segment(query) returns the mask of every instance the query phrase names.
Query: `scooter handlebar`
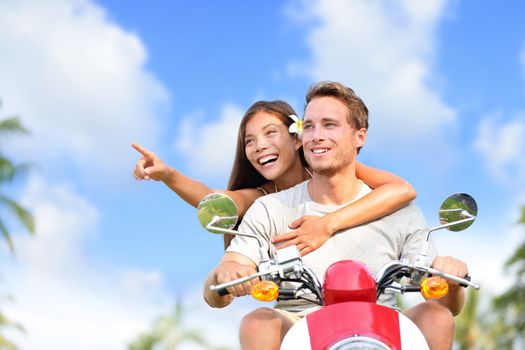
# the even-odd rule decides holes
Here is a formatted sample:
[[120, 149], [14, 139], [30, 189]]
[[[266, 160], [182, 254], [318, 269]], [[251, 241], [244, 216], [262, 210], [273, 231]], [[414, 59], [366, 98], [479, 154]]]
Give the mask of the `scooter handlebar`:
[[264, 272], [259, 272], [243, 277], [216, 285], [210, 285], [209, 288], [210, 291], [215, 291], [221, 296], [223, 296], [229, 294], [229, 293], [227, 289], [231, 287], [236, 285], [241, 284], [250, 280], [256, 278], [266, 275], [267, 275], [271, 272], [268, 271], [262, 271]]
[[464, 287], [471, 287], [477, 290], [481, 287], [477, 284], [471, 282], [471, 278], [468, 274], [463, 278], [446, 273], [437, 270], [429, 267], [430, 268], [427, 268], [428, 273], [437, 276], [453, 281]]

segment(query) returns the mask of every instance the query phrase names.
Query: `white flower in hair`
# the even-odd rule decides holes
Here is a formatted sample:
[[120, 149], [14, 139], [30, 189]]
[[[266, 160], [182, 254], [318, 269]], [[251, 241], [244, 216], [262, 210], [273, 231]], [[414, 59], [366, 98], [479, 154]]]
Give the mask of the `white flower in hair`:
[[303, 120], [299, 119], [296, 115], [289, 115], [289, 119], [290, 118], [295, 122], [289, 126], [289, 132], [297, 134], [298, 137], [301, 138], [303, 130], [302, 121]]

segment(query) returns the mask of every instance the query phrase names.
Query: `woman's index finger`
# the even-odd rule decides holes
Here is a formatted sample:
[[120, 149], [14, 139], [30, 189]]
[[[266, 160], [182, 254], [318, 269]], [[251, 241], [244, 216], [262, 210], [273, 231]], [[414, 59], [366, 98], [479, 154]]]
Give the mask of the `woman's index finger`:
[[134, 143], [132, 143], [131, 146], [145, 157], [149, 157], [149, 158], [153, 157], [153, 153], [147, 149], [143, 147], [138, 144]]

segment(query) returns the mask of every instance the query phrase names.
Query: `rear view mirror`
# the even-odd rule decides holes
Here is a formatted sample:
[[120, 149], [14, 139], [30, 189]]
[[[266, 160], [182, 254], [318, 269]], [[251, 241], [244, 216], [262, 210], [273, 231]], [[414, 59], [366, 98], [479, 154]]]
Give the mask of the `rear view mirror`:
[[[463, 193], [457, 193], [445, 199], [439, 210], [439, 220], [441, 225], [449, 225], [445, 227], [451, 231], [461, 231], [469, 227], [473, 223], [476, 218], [478, 209], [476, 202], [470, 195]], [[453, 223], [457, 222], [457, 224]]]
[[201, 225], [207, 230], [213, 233], [222, 233], [222, 232], [213, 230], [213, 228], [226, 229], [230, 229], [234, 228], [238, 220], [238, 211], [236, 206], [232, 199], [226, 195], [221, 193], [213, 193], [206, 196], [199, 202], [198, 209], [198, 219]]

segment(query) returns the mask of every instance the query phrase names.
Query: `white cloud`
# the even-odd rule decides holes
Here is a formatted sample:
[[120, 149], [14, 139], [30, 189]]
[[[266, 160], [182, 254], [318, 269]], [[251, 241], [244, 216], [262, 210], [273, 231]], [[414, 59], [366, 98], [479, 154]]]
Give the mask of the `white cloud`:
[[227, 178], [233, 162], [236, 147], [238, 127], [244, 113], [240, 107], [230, 104], [223, 105], [219, 119], [212, 122], [208, 121], [204, 124], [200, 119], [203, 113], [197, 113], [194, 115], [185, 117], [183, 120], [180, 134], [177, 139], [175, 146], [178, 151], [184, 154], [192, 170], [197, 173], [201, 177], [210, 177], [210, 175], [216, 178], [222, 177]]
[[99, 217], [98, 210], [86, 199], [67, 186], [54, 184], [33, 176], [20, 202], [33, 212], [37, 226], [37, 236], [14, 235], [17, 254], [17, 259], [3, 265], [2, 277], [8, 286], [8, 292], [16, 296], [15, 302], [5, 307], [7, 314], [25, 327], [27, 334], [14, 333], [11, 337], [22, 349], [122, 349], [142, 331], [148, 329], [150, 320], [162, 312], [172, 301], [165, 287], [162, 274], [157, 271], [144, 271], [136, 269], [120, 269], [113, 266], [104, 266], [88, 258], [85, 246], [86, 240], [96, 237]]
[[513, 119], [507, 120], [503, 120], [501, 113], [494, 113], [483, 118], [479, 126], [477, 138], [474, 144], [475, 148], [483, 158], [485, 165], [490, 173], [499, 181], [510, 186], [520, 188], [520, 185], [525, 184], [525, 113], [517, 113]]
[[138, 36], [124, 30], [111, 22], [102, 8], [92, 2], [84, 0], [48, 0], [44, 1], [4, 1], [0, 3], [0, 51], [2, 55], [0, 62], [0, 96], [4, 103], [3, 113], [15, 113], [21, 116], [24, 124], [31, 132], [32, 136], [15, 145], [17, 156], [37, 157], [40, 164], [50, 162], [56, 168], [68, 163], [74, 164], [85, 174], [110, 175], [121, 174], [124, 168], [127, 176], [134, 155], [129, 146], [130, 141], [138, 140], [151, 145], [159, 129], [159, 116], [167, 101], [167, 93], [161, 83], [144, 68], [148, 56]]
[[322, 0], [318, 1], [301, 1], [302, 6], [296, 6], [293, 11], [295, 17], [307, 18], [312, 25], [307, 40], [313, 56], [309, 62], [293, 63], [289, 66], [292, 74], [303, 74], [315, 80], [334, 80], [343, 82], [355, 89], [369, 107], [372, 132], [374, 141], [393, 145], [412, 144], [425, 140], [429, 143], [439, 141], [442, 137], [442, 129], [445, 125], [450, 129], [455, 120], [456, 112], [444, 102], [438, 92], [430, 86], [429, 80], [434, 79], [432, 68], [436, 43], [435, 38], [435, 27], [444, 11], [445, 1], [439, 0], [422, 2], [418, 1], [367, 1]]
[[24, 205], [32, 210], [37, 226], [37, 236], [20, 235], [16, 237], [17, 257], [27, 266], [30, 271], [43, 278], [47, 278], [47, 272], [57, 273], [59, 271], [66, 273], [72, 273], [81, 261], [80, 245], [88, 238], [95, 235], [98, 218], [98, 211], [87, 199], [75, 194], [67, 185], [52, 185], [37, 177], [32, 177], [21, 200]]

